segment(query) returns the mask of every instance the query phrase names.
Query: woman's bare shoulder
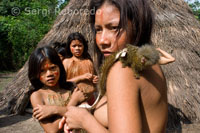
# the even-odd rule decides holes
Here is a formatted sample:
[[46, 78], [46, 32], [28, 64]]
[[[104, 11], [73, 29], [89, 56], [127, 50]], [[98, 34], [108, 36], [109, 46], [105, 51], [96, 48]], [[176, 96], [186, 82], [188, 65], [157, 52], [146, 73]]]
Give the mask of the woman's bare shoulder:
[[126, 74], [130, 75], [134, 75], [134, 71], [129, 67], [125, 66], [124, 67], [121, 61], [118, 61], [111, 67], [110, 72], [112, 72], [116, 74], [116, 75], [123, 74], [123, 75]]

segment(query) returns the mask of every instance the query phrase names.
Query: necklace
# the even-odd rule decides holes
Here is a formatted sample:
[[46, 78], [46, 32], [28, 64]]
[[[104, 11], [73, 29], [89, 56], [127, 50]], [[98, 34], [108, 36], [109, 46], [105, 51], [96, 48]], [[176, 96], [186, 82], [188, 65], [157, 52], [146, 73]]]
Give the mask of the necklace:
[[49, 90], [48, 93], [47, 97], [47, 101], [48, 105], [64, 106], [66, 106], [68, 103], [70, 99], [71, 95], [71, 91], [67, 91], [66, 89], [66, 93], [68, 93], [68, 97], [66, 98], [60, 93], [62, 92], [58, 92], [54, 91], [55, 90], [60, 90], [60, 88], [54, 88], [54, 89], [53, 91], [52, 89], [49, 88], [51, 87], [46, 86], [42, 87], [47, 90]]

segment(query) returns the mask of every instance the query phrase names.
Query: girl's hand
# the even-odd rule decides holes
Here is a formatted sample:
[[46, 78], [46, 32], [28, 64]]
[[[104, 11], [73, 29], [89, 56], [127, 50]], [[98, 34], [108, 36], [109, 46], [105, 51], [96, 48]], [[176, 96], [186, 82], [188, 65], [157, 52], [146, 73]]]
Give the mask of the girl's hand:
[[83, 80], [92, 80], [93, 79], [93, 75], [90, 73], [86, 73], [84, 74], [83, 75]]
[[33, 114], [34, 118], [35, 118], [40, 121], [41, 120], [50, 116], [53, 114], [53, 110], [51, 106], [45, 105], [38, 105], [34, 108], [33, 109]]
[[99, 79], [98, 76], [94, 75], [93, 76], [93, 80], [92, 80], [94, 84], [97, 84]]
[[73, 92], [69, 103], [71, 103], [71, 105], [75, 105], [74, 106], [81, 102], [82, 102], [86, 99], [86, 95], [84, 95], [84, 93], [80, 90], [78, 89], [80, 88], [75, 88]]

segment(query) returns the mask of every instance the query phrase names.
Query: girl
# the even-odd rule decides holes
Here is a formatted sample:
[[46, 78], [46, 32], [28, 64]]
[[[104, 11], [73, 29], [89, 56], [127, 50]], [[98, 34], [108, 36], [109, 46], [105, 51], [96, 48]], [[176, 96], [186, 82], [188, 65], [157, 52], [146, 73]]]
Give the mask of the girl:
[[51, 46], [53, 47], [51, 48], [54, 48], [58, 54], [62, 62], [64, 59], [65, 59], [67, 54], [66, 55], [66, 51], [64, 47], [66, 44], [64, 43], [62, 44], [58, 42], [54, 42]]
[[88, 46], [87, 42], [83, 36], [83, 35], [77, 32], [70, 34], [67, 40], [66, 47], [67, 57], [63, 62], [64, 67], [66, 72], [67, 77], [67, 81], [75, 82], [79, 88], [81, 90], [86, 94], [87, 94], [89, 104], [92, 104], [94, 101], [94, 95], [93, 93], [95, 90], [94, 84], [96, 84], [98, 80], [98, 77], [95, 75], [94, 70], [93, 64], [90, 56], [88, 52]]
[[[78, 88], [74, 88], [74, 85], [70, 82], [66, 82], [65, 71], [61, 61], [58, 55], [54, 49], [50, 47], [46, 46], [45, 47], [37, 48], [31, 55], [29, 61], [28, 76], [30, 81], [34, 88], [33, 92], [30, 97], [30, 100], [33, 107], [33, 116], [37, 119], [44, 130], [46, 132], [58, 132], [62, 131], [58, 129], [58, 124], [61, 118], [67, 110], [67, 106], [76, 105], [83, 101], [84, 101], [85, 98], [83, 94]], [[73, 93], [72, 95], [71, 93], [73, 89], [74, 89]]]

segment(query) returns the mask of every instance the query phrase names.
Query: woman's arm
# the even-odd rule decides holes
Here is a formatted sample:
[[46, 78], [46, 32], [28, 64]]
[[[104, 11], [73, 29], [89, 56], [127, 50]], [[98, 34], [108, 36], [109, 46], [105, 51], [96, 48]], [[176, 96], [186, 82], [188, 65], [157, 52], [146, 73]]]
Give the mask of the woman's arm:
[[[59, 128], [62, 128], [64, 124], [68, 124], [64, 127], [65, 132], [67, 132], [67, 130], [77, 129], [81, 128], [86, 130], [89, 133], [105, 133], [109, 131], [101, 125], [94, 117], [92, 114], [91, 114], [85, 109], [77, 107], [71, 106], [70, 108], [69, 106], [67, 113], [65, 114], [65, 118], [64, 118], [60, 121]], [[68, 129], [65, 128], [68, 127]]]
[[111, 69], [108, 75], [106, 87], [107, 88], [107, 92], [108, 112], [108, 119], [109, 131], [115, 133], [123, 133], [121, 132], [127, 133], [131, 133], [135, 132], [140, 133], [142, 132], [142, 120], [140, 108], [140, 97], [138, 81], [135, 78], [132, 69], [127, 67], [123, 68], [121, 62], [118, 62], [114, 64], [114, 65]]
[[[55, 121], [51, 121], [49, 117], [48, 119], [39, 120], [39, 122], [42, 127], [45, 131], [46, 132], [57, 132], [61, 130], [57, 128], [59, 127], [58, 126], [60, 119], [56, 119]], [[31, 94], [30, 99], [31, 103], [33, 108], [37, 107], [38, 105], [43, 106], [44, 106], [43, 97], [42, 99], [42, 94], [38, 92], [35, 92]], [[34, 112], [33, 115], [34, 117]], [[66, 111], [66, 108], [65, 109]]]
[[159, 48], [157, 48], [157, 49], [161, 55], [160, 58], [160, 59], [158, 63], [161, 65], [163, 65], [174, 62], [175, 60], [175, 58], [170, 55], [170, 54], [163, 50]]

